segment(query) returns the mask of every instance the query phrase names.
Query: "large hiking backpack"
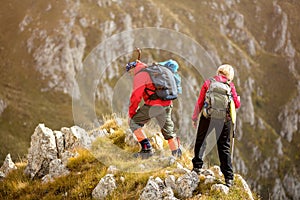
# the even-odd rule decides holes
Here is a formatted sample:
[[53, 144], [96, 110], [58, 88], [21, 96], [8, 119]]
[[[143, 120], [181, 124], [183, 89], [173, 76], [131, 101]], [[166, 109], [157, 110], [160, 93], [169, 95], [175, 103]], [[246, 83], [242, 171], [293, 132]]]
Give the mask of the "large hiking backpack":
[[[169, 69], [159, 64], [155, 63], [153, 63], [153, 64], [141, 70], [140, 72], [143, 71], [147, 72], [150, 76], [151, 80], [155, 87], [155, 91], [148, 88], [145, 89], [145, 91], [149, 97], [150, 100], [160, 99], [163, 100], [173, 100], [177, 98], [178, 94], [176, 82], [174, 77], [174, 73]], [[149, 94], [149, 91], [154, 92], [153, 94]]]
[[210, 79], [210, 84], [209, 88], [206, 93], [203, 109], [203, 114], [205, 117], [209, 117], [217, 119], [225, 119], [227, 113], [229, 108], [231, 97], [231, 88], [228, 82], [221, 82], [217, 81], [213, 78]]

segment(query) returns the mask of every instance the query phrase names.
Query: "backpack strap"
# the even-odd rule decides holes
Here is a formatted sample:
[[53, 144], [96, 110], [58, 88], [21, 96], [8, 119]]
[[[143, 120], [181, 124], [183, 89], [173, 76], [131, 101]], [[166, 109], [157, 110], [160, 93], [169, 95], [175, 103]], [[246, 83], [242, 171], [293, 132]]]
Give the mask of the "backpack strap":
[[[149, 96], [149, 100], [154, 100], [158, 99], [158, 97], [156, 93], [155, 94], [155, 90], [150, 89], [146, 87], [144, 90], [147, 95]], [[148, 91], [154, 92], [152, 93], [154, 94], [149, 94]]]
[[[146, 87], [144, 90], [146, 94], [147, 95], [149, 96], [149, 100], [154, 100], [158, 99], [158, 97], [154, 90], [151, 89]], [[152, 82], [151, 75], [149, 73], [146, 68], [144, 68], [142, 69], [136, 73], [136, 75], [141, 72], [145, 72], [149, 74], [151, 80]], [[153, 93], [151, 94], [149, 94], [149, 91]], [[154, 84], [153, 81], [152, 84]]]

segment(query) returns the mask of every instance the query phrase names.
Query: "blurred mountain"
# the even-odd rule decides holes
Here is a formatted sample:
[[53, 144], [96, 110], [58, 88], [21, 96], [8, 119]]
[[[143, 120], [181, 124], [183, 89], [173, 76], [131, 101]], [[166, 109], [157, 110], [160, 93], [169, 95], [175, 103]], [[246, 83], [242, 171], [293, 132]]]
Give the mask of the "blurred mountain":
[[[105, 0], [68, 0], [30, 1], [2, 0], [0, 12], [0, 69], [1, 73], [0, 84], [0, 161], [10, 152], [15, 161], [26, 154], [29, 147], [30, 137], [38, 123], [44, 123], [53, 130], [65, 126], [69, 127], [82, 120], [89, 109], [95, 112], [99, 119], [94, 125], [101, 124], [102, 115], [118, 112], [126, 115], [130, 90], [130, 78], [125, 73], [123, 67], [127, 62], [136, 59], [134, 41], [137, 36], [129, 33], [141, 32], [150, 27], [180, 33], [185, 37], [189, 38], [204, 49], [205, 55], [199, 57], [194, 46], [175, 40], [176, 50], [184, 52], [187, 56], [179, 55], [166, 49], [144, 48], [141, 61], [148, 63], [173, 58], [181, 64], [180, 73], [183, 79], [184, 94], [174, 102], [175, 106], [174, 118], [178, 128], [178, 133], [186, 145], [192, 149], [195, 132], [191, 127], [190, 119], [204, 76], [197, 73], [197, 68], [202, 65], [215, 70], [221, 63], [228, 63], [234, 66], [236, 75], [234, 81], [241, 96], [242, 106], [238, 112], [234, 164], [235, 171], [243, 175], [251, 187], [264, 198], [279, 199], [300, 199], [299, 143], [300, 80], [299, 71], [300, 27], [299, 2], [295, 0], [268, 0], [261, 2], [254, 0], [196, 1], [188, 0], [184, 1], [150, 0], [139, 1]], [[119, 33], [120, 38], [116, 43], [108, 44], [101, 49], [103, 42], [108, 41]], [[156, 44], [146, 33], [143, 39], [150, 47]], [[71, 102], [80, 105], [74, 116], [74, 107]], [[100, 64], [94, 73], [91, 63]], [[88, 90], [89, 86], [94, 87], [84, 95], [82, 89]], [[78, 73], [89, 78], [78, 79]], [[172, 38], [170, 33], [170, 40], [160, 40], [170, 44]], [[123, 46], [126, 51], [122, 51], [122, 43], [131, 45]], [[92, 96], [92, 101], [84, 99]], [[86, 86], [81, 85], [85, 80]], [[94, 99], [95, 105], [90, 104]], [[199, 66], [192, 65], [199, 62]], [[204, 60], [209, 56], [209, 61]]]

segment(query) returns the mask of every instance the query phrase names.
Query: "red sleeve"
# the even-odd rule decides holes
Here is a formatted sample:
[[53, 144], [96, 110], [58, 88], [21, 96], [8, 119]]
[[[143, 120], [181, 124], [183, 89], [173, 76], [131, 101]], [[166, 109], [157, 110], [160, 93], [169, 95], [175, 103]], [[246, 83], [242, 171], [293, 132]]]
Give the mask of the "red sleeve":
[[230, 83], [231, 88], [231, 92], [232, 94], [233, 100], [235, 104], [236, 109], [238, 109], [240, 106], [240, 101], [237, 94], [235, 86], [233, 82]]
[[209, 80], [206, 80], [203, 85], [200, 92], [198, 99], [195, 105], [193, 114], [192, 119], [193, 121], [197, 121], [199, 117], [199, 114], [201, 111], [204, 103], [206, 92], [208, 89], [210, 82]]
[[139, 72], [141, 73], [137, 73], [134, 77], [133, 84], [133, 90], [131, 94], [130, 100], [129, 111], [129, 117], [132, 118], [136, 113], [136, 111], [141, 100], [142, 99], [145, 88], [145, 76], [149, 75], [146, 73], [148, 72]]

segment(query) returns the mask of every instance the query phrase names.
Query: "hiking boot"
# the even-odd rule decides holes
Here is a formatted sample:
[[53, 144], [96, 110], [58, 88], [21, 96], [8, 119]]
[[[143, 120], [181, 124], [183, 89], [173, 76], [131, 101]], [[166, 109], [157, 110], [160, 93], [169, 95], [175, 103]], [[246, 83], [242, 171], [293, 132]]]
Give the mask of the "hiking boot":
[[136, 158], [147, 159], [151, 157], [152, 155], [153, 157], [153, 154], [152, 149], [143, 149], [139, 152], [134, 154], [135, 159]]
[[173, 150], [172, 152], [172, 156], [179, 158], [181, 158], [182, 154], [182, 152], [180, 148], [176, 149], [178, 150]]
[[226, 179], [225, 181], [225, 185], [230, 188], [232, 185], [233, 187], [233, 180], [229, 179]]

